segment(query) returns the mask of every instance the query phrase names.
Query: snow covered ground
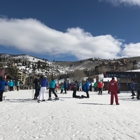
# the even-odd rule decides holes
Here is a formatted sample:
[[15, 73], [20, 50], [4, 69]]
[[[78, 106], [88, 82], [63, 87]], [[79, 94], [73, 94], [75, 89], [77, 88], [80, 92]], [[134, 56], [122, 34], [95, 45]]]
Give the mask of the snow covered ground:
[[[102, 95], [98, 95], [94, 92], [90, 92], [90, 99], [72, 99], [72, 91], [68, 91], [68, 94], [58, 94], [61, 100], [55, 101], [49, 101], [38, 103], [32, 99], [32, 90], [21, 90], [19, 91], [5, 92], [4, 94], [6, 97], [4, 101], [0, 103], [0, 140], [140, 140], [140, 100], [135, 99], [131, 99], [131, 93], [126, 92], [119, 94], [119, 101], [120, 105], [110, 105], [110, 95], [105, 90]], [[78, 92], [78, 94], [86, 94], [83, 92]], [[47, 98], [49, 93], [46, 93]]]

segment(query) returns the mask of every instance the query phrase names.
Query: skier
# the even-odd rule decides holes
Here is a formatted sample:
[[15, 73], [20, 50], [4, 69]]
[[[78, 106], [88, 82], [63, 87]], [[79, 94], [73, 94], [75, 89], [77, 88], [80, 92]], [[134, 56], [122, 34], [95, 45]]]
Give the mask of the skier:
[[94, 85], [94, 90], [96, 93], [97, 89], [97, 82], [95, 82]]
[[84, 86], [84, 91], [85, 91], [87, 95], [86, 98], [89, 98], [89, 93], [88, 93], [90, 85], [90, 83], [87, 78], [85, 85]]
[[98, 91], [99, 91], [98, 95], [102, 95], [103, 85], [102, 81], [98, 82]]
[[5, 85], [6, 86], [9, 84], [2, 78], [4, 77], [0, 76], [0, 102], [2, 102], [3, 98], [3, 93], [5, 89]]
[[41, 86], [38, 99], [38, 103], [40, 103], [40, 101], [45, 101], [45, 96], [46, 88], [48, 85], [48, 80], [47, 80], [45, 75], [43, 75], [43, 77], [40, 82], [40, 86]]
[[39, 83], [39, 76], [36, 76], [36, 77], [33, 82], [35, 86], [35, 90], [34, 99], [35, 101], [39, 95], [40, 86]]
[[61, 92], [62, 93], [63, 93], [64, 87], [63, 83], [61, 82], [60, 86]]
[[10, 91], [13, 91], [14, 84], [12, 80], [10, 80], [9, 85]]
[[66, 95], [68, 88], [68, 83], [65, 79], [64, 84], [64, 89]]
[[119, 82], [118, 85], [118, 95], [120, 92], [121, 86]]
[[17, 91], [19, 91], [20, 83], [20, 81], [18, 79], [16, 83]]
[[108, 86], [109, 91], [111, 94], [111, 98], [110, 103], [111, 101], [110, 105], [113, 105], [114, 100], [114, 96], [115, 98], [116, 105], [119, 105], [118, 98], [118, 93], [117, 95], [118, 89], [118, 82], [114, 80], [114, 77], [112, 77], [112, 79], [109, 84], [109, 88]]
[[79, 86], [79, 91], [82, 91], [82, 83], [80, 81]]
[[56, 93], [55, 92], [55, 88], [56, 82], [54, 78], [53, 77], [49, 85], [49, 99], [47, 100], [52, 100], [51, 95], [51, 93], [52, 91], [55, 96], [55, 100], [59, 100], [59, 99]]
[[9, 90], [8, 85], [8, 81], [6, 80], [7, 85], [5, 85], [5, 92], [8, 92]]
[[132, 96], [131, 94], [132, 98], [133, 100], [135, 95], [134, 88], [135, 90], [135, 85], [133, 81], [132, 81], [130, 85]]

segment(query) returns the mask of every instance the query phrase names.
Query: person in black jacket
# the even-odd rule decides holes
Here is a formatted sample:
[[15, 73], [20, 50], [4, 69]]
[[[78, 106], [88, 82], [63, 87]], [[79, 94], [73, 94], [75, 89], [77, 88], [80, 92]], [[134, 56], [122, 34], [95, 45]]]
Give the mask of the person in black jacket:
[[39, 82], [39, 76], [36, 76], [36, 77], [33, 82], [35, 86], [35, 90], [34, 99], [35, 101], [39, 95], [40, 85], [39, 84], [40, 80]]
[[76, 95], [78, 83], [76, 80], [75, 83], [73, 85], [73, 98], [81, 98], [81, 96]]

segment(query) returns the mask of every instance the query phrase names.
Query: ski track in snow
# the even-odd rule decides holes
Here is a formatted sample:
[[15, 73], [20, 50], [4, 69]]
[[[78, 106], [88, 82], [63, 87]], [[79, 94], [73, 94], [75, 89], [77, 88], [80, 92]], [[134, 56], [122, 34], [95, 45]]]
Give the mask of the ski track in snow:
[[[90, 92], [90, 99], [76, 99], [72, 98], [72, 91], [70, 91], [66, 94], [61, 94], [58, 91], [58, 95], [61, 99], [57, 101], [49, 101], [38, 103], [32, 99], [32, 90], [21, 90], [19, 91], [5, 92], [6, 99], [0, 103], [0, 110], [1, 114], [0, 121], [0, 140], [62, 140], [140, 140], [140, 116], [139, 118], [140, 110], [140, 101], [135, 99], [133, 101], [131, 98], [131, 93], [124, 92], [118, 95], [120, 104], [119, 106], [115, 105], [110, 105], [110, 96], [107, 91], [103, 91], [103, 95], [99, 95], [95, 92]], [[77, 92], [78, 95], [85, 94], [84, 92]], [[48, 97], [48, 93], [46, 93], [46, 97]]]

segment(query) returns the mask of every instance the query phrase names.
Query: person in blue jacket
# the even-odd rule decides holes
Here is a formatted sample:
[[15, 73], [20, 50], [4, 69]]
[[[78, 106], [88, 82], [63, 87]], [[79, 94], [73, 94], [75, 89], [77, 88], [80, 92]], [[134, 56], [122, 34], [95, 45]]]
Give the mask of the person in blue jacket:
[[49, 99], [47, 100], [52, 100], [51, 95], [51, 93], [52, 91], [55, 96], [55, 100], [58, 100], [59, 99], [56, 93], [55, 92], [56, 82], [54, 78], [52, 78], [51, 82], [49, 84]]
[[8, 80], [4, 79], [6, 80], [5, 91], [6, 92], [8, 92], [9, 88], [8, 87], [9, 83], [8, 85]]
[[135, 95], [134, 89], [135, 91], [135, 85], [133, 81], [132, 81], [130, 85], [132, 95], [131, 95], [133, 100], [134, 97]]
[[85, 91], [87, 95], [86, 98], [89, 98], [89, 93], [88, 92], [90, 87], [90, 83], [87, 78], [85, 85], [84, 86], [84, 91]]
[[65, 95], [67, 92], [69, 84], [68, 83], [66, 79], [64, 82], [64, 87]]
[[119, 82], [118, 85], [118, 95], [120, 92], [121, 86]]
[[0, 76], [0, 102], [2, 102], [3, 98], [3, 93], [5, 89], [5, 85], [6, 86], [9, 84], [2, 78], [4, 77]]
[[48, 81], [45, 75], [43, 75], [43, 77], [40, 82], [40, 86], [41, 86], [38, 99], [38, 103], [40, 103], [40, 101], [45, 101], [45, 95], [46, 89], [48, 85]]

